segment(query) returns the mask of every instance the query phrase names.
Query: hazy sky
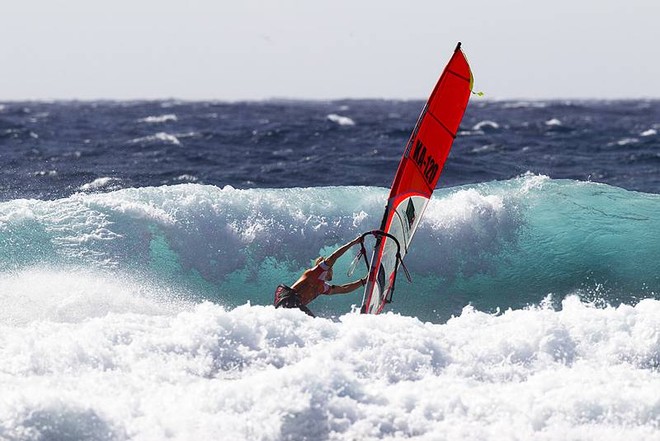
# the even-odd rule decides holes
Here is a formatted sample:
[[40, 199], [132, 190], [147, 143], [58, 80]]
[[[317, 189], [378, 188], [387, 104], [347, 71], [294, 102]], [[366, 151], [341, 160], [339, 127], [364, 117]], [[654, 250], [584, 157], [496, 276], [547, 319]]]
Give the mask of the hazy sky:
[[274, 98], [426, 98], [457, 43], [461, 41], [474, 73], [477, 88], [491, 98], [660, 98], [660, 0], [398, 0], [103, 0], [5, 0], [0, 11], [0, 100], [43, 99], [139, 99], [167, 98], [232, 100]]

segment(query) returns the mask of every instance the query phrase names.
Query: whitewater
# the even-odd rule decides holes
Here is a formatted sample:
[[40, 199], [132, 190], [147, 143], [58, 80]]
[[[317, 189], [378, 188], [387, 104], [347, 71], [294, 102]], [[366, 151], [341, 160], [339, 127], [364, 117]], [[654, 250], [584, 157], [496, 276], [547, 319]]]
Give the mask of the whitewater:
[[[372, 317], [356, 313], [362, 293], [320, 299], [312, 305], [316, 320], [297, 310], [275, 310], [271, 297], [277, 283], [291, 283], [312, 260], [379, 223], [388, 189], [381, 187], [356, 186], [238, 189], [196, 183], [110, 190], [91, 185], [67, 197], [49, 200], [13, 199], [0, 204], [0, 440], [151, 440], [155, 439], [342, 440], [412, 439], [427, 440], [657, 440], [660, 433], [660, 283], [657, 270], [660, 236], [660, 196], [598, 183], [552, 178], [530, 173], [513, 179], [437, 189], [406, 258], [414, 283], [401, 280], [387, 313]], [[346, 270], [353, 256], [351, 251], [337, 265], [335, 281], [347, 281]]]

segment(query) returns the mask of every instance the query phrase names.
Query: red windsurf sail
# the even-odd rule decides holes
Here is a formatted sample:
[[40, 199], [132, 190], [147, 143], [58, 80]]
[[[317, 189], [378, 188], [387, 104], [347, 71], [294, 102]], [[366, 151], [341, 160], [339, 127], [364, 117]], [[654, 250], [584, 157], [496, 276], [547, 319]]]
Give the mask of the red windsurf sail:
[[441, 75], [430, 97], [424, 107], [408, 142], [393, 182], [381, 226], [380, 231], [375, 232], [376, 241], [361, 309], [362, 313], [379, 314], [392, 297], [397, 270], [408, 250], [412, 238], [439, 178], [462, 119], [472, 90], [473, 78], [469, 65], [458, 43], [453, 55]]

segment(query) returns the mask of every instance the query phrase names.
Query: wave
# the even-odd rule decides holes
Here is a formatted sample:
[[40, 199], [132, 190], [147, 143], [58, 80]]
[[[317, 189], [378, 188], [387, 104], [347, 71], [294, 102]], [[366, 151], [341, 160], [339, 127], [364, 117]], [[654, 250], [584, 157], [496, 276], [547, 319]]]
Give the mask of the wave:
[[327, 114], [327, 119], [331, 121], [336, 123], [341, 126], [354, 126], [355, 124], [354, 120], [348, 117], [339, 115], [337, 114]]
[[138, 122], [149, 123], [157, 123], [174, 122], [178, 121], [178, 118], [176, 114], [164, 114], [162, 115], [154, 116], [150, 116], [139, 119]]
[[153, 135], [133, 139], [128, 142], [131, 144], [152, 144], [159, 143], [177, 145], [181, 145], [181, 142], [177, 136], [164, 132], [160, 132]]
[[[339, 187], [243, 190], [195, 184], [182, 184], [173, 186], [131, 188], [97, 194], [79, 194], [53, 201], [21, 199], [0, 203], [0, 274], [9, 275], [37, 273], [46, 278], [74, 277], [80, 269], [140, 282], [147, 286], [165, 286], [172, 296], [192, 301], [209, 300], [229, 307], [270, 304], [274, 287], [281, 283], [292, 283], [316, 256], [330, 253], [337, 245], [379, 225], [388, 190], [374, 187]], [[558, 303], [569, 293], [605, 304], [633, 303], [660, 293], [656, 262], [660, 257], [660, 196], [628, 191], [607, 185], [526, 175], [516, 179], [436, 190], [405, 261], [414, 279], [410, 285], [402, 278], [388, 310], [433, 321], [446, 320], [469, 304], [484, 312], [537, 305], [549, 297]], [[325, 316], [342, 315], [361, 301], [361, 293], [317, 300], [313, 309]], [[351, 255], [337, 262], [335, 281], [342, 284]]]
[[79, 187], [79, 190], [85, 192], [91, 191], [110, 190], [116, 190], [121, 189], [122, 185], [121, 179], [109, 177], [102, 177], [96, 179], [91, 182], [84, 184]]

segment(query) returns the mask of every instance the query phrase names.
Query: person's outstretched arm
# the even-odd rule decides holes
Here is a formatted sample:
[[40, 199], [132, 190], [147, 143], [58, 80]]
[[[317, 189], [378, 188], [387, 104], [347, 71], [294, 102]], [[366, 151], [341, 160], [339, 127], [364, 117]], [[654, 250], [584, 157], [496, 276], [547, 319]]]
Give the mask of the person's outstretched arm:
[[367, 277], [347, 284], [341, 285], [332, 285], [327, 295], [338, 294], [344, 294], [349, 293], [365, 285]]
[[338, 258], [342, 256], [347, 250], [357, 243], [361, 242], [361, 236], [358, 237], [347, 243], [342, 246], [335, 251], [325, 260], [326, 264], [332, 267]]

